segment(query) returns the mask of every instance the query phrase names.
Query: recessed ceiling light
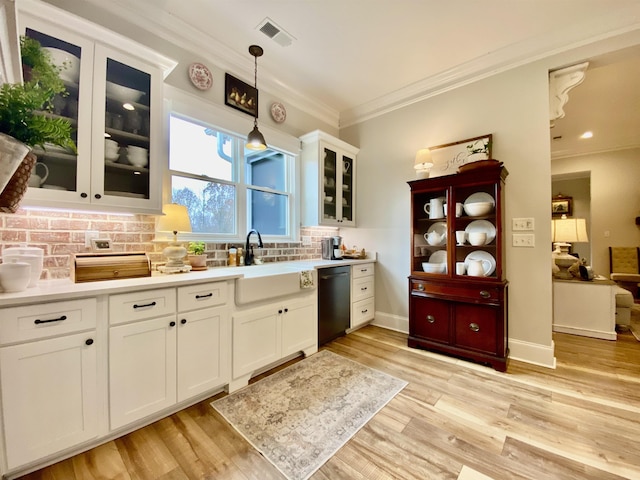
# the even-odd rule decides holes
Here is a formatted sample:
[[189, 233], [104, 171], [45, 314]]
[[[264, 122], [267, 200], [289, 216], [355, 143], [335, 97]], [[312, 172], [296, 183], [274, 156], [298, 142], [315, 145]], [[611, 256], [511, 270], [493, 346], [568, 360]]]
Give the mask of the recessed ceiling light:
[[591, 138], [593, 137], [593, 133], [590, 131], [585, 131], [580, 137], [580, 138], [585, 139]]

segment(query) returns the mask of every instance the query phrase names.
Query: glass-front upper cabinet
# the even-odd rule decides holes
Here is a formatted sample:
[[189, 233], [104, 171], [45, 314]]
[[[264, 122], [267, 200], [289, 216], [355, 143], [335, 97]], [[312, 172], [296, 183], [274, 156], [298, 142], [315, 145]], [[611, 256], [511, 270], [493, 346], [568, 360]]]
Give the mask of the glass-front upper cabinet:
[[163, 74], [175, 67], [175, 63], [138, 44], [56, 8], [44, 4], [32, 11], [30, 1], [18, 14], [24, 34], [36, 39], [49, 50], [55, 63], [64, 67], [60, 75], [68, 93], [54, 98], [52, 111], [44, 114], [68, 118], [73, 128], [78, 154], [50, 144], [34, 151], [39, 158], [33, 173], [39, 177], [39, 182], [32, 181], [23, 202], [27, 205], [73, 208], [84, 207], [99, 210], [113, 210], [146, 213], [161, 212], [161, 192], [162, 172], [168, 154], [161, 140], [163, 122], [162, 93]]
[[303, 145], [302, 154], [303, 170], [302, 168], [304, 194], [312, 197], [317, 195], [318, 199], [317, 203], [310, 201], [304, 202], [302, 213], [302, 220], [305, 225], [355, 226], [356, 219], [355, 192], [355, 186], [356, 156], [359, 150], [346, 143], [323, 132], [315, 131], [301, 137]]

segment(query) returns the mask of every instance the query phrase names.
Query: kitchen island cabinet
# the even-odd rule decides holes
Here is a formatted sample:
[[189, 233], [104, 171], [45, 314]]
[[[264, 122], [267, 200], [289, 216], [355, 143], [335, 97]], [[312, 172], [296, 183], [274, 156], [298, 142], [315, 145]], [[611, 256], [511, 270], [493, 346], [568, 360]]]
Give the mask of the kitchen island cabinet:
[[[500, 371], [506, 371], [508, 354], [507, 337], [507, 282], [504, 276], [503, 216], [504, 182], [508, 173], [500, 162], [493, 165], [474, 168], [456, 174], [408, 182], [411, 189], [411, 274], [409, 278], [409, 347], [428, 349], [487, 364]], [[486, 234], [486, 239], [475, 245], [469, 244], [469, 235], [472, 231]], [[482, 202], [490, 204], [486, 211], [474, 212], [469, 204]], [[456, 239], [456, 232], [463, 232], [466, 240]], [[456, 208], [456, 203], [465, 208]]]

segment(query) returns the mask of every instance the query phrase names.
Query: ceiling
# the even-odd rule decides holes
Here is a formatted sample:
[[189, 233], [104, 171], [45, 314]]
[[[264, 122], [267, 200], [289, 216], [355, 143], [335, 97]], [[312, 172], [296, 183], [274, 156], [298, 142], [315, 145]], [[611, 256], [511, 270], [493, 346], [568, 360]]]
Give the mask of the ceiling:
[[[266, 89], [284, 103], [311, 112], [328, 123], [343, 127], [383, 113], [472, 80], [484, 77], [528, 61], [584, 44], [589, 39], [639, 28], [640, 0], [385, 0], [135, 0], [80, 0], [46, 0], [74, 12], [88, 6], [120, 16], [149, 31], [162, 31], [163, 38], [198, 53], [205, 63], [210, 61], [245, 80], [253, 79], [253, 59], [248, 52], [248, 45], [260, 44], [265, 52], [259, 60], [258, 86]], [[610, 66], [611, 61], [604, 58], [592, 63], [583, 84], [571, 90], [565, 118], [556, 121], [551, 133], [562, 138], [553, 142], [552, 148], [560, 155], [568, 155], [582, 145], [573, 141], [575, 133], [587, 128], [594, 131], [593, 145], [603, 137], [595, 132], [608, 127], [609, 133], [620, 131], [615, 121], [636, 122], [639, 111], [621, 114], [628, 105], [638, 106], [638, 89], [624, 79], [628, 77], [637, 83], [639, 53], [629, 51], [629, 55], [636, 58], [617, 67]], [[282, 46], [257, 29], [266, 17], [292, 37], [292, 45]], [[632, 68], [632, 77], [614, 68]], [[625, 130], [625, 145], [631, 133]], [[615, 79], [606, 79], [609, 70]], [[615, 115], [604, 115], [615, 108]], [[603, 98], [602, 90], [612, 97]], [[587, 117], [595, 122], [587, 126]]]

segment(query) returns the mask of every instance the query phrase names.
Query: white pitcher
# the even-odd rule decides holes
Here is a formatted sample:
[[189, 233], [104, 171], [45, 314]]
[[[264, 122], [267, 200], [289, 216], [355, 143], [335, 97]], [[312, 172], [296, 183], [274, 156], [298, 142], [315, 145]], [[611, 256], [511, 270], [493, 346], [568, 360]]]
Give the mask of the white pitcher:
[[467, 275], [472, 276], [481, 276], [483, 277], [487, 275], [484, 273], [490, 271], [491, 267], [491, 263], [488, 260], [474, 259], [469, 259], [467, 269]]
[[[28, 187], [39, 188], [44, 184], [49, 174], [49, 170], [47, 166], [43, 163], [38, 162], [35, 165], [31, 175], [30, 176], [28, 182]], [[41, 176], [37, 174], [38, 167], [44, 168], [44, 174]]]
[[443, 218], [444, 216], [443, 204], [444, 198], [442, 197], [438, 197], [436, 198], [432, 198], [428, 203], [424, 205], [424, 211], [428, 214], [430, 219], [436, 219]]

